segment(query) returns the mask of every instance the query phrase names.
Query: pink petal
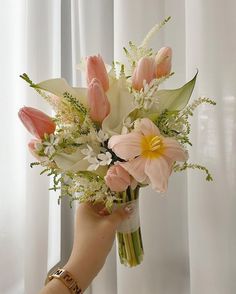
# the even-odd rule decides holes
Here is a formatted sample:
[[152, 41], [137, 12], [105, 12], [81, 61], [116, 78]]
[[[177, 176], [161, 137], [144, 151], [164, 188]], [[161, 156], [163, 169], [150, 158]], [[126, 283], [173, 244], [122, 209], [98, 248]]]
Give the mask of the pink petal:
[[136, 158], [127, 162], [123, 163], [121, 163], [122, 167], [127, 170], [130, 175], [134, 177], [133, 178], [139, 182], [143, 182], [145, 181], [147, 177], [144, 171], [147, 159], [143, 158], [140, 156]]
[[111, 137], [108, 143], [108, 148], [112, 149], [115, 154], [119, 157], [123, 159], [128, 160], [133, 158], [141, 154], [141, 143], [142, 135], [136, 132], [135, 132], [123, 135], [115, 135]]
[[168, 184], [168, 179], [170, 175], [171, 171], [170, 167], [166, 161], [163, 157], [159, 157], [159, 158], [153, 160], [149, 159], [146, 164], [145, 168], [145, 172], [146, 174], [149, 178], [153, 189], [157, 191], [158, 192], [164, 192], [167, 190]]
[[160, 135], [160, 132], [158, 128], [151, 120], [147, 118], [143, 118], [143, 120], [142, 118], [139, 124], [139, 129], [141, 133], [145, 136], [153, 135], [158, 136]]
[[184, 161], [188, 160], [188, 154], [187, 152], [175, 139], [171, 138], [163, 138], [163, 142], [165, 146], [164, 156], [167, 157], [173, 161]]

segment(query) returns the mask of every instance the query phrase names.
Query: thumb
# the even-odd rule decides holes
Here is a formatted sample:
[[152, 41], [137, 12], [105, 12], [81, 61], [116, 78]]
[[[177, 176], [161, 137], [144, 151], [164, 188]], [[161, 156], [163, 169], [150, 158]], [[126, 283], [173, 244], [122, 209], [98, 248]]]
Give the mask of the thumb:
[[115, 210], [112, 214], [108, 216], [109, 220], [116, 226], [119, 226], [120, 223], [130, 217], [130, 216], [133, 212], [133, 207], [131, 206], [124, 206], [126, 207], [119, 208]]

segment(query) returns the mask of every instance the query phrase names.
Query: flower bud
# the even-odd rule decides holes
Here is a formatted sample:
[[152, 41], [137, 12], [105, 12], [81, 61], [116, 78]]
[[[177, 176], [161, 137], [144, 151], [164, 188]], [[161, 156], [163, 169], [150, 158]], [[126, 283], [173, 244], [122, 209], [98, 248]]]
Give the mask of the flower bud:
[[146, 83], [150, 83], [155, 76], [154, 75], [154, 59], [150, 57], [142, 57], [138, 62], [138, 64], [134, 71], [134, 72], [132, 76], [132, 86], [137, 90], [141, 90], [143, 87], [143, 83], [145, 79]]
[[87, 59], [87, 80], [88, 86], [94, 78], [98, 79], [101, 83], [104, 91], [106, 92], [109, 88], [109, 81], [108, 76], [104, 62], [100, 55], [96, 56], [89, 56]]
[[155, 58], [155, 63], [156, 73], [155, 73], [157, 78], [160, 78], [169, 74], [170, 74], [171, 70], [172, 51], [173, 50], [169, 47], [162, 47], [158, 52]]
[[41, 111], [37, 109], [30, 107], [24, 107], [19, 110], [18, 115], [20, 119], [28, 131], [37, 138], [39, 139], [43, 139], [45, 134], [49, 134], [54, 133], [56, 126], [55, 124], [50, 117]]
[[88, 103], [90, 110], [90, 116], [92, 120], [96, 122], [101, 123], [110, 112], [110, 104], [106, 95], [102, 87], [101, 82], [97, 79], [93, 79], [89, 85], [88, 90]]
[[40, 144], [41, 142], [41, 141], [34, 139], [32, 139], [28, 144], [28, 146], [29, 150], [32, 155], [33, 156], [39, 161], [40, 161], [43, 159], [37, 154], [36, 149], [36, 144]]
[[104, 177], [106, 184], [111, 190], [112, 191], [117, 192], [121, 192], [126, 190], [131, 183], [131, 178], [129, 174], [121, 165], [118, 164], [111, 166], [108, 170], [106, 175], [105, 178]]

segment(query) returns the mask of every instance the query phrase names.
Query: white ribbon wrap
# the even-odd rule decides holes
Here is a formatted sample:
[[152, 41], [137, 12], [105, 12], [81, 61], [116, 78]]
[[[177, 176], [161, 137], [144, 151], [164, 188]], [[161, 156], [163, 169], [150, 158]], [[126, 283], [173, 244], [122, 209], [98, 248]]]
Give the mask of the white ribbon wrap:
[[137, 230], [140, 226], [139, 207], [139, 203], [138, 199], [124, 203], [118, 204], [114, 204], [113, 209], [113, 210], [117, 210], [115, 209], [128, 206], [132, 207], [133, 211], [128, 219], [125, 220], [118, 226], [117, 231], [119, 233], [131, 233]]

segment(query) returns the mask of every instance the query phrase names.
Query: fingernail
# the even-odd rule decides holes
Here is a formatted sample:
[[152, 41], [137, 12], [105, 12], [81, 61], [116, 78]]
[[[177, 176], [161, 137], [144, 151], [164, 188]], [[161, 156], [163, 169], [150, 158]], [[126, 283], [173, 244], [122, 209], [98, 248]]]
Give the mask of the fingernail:
[[134, 208], [132, 204], [128, 205], [123, 209], [128, 213], [131, 214], [134, 210]]
[[105, 211], [102, 210], [98, 212], [99, 215], [104, 216], [105, 215]]

